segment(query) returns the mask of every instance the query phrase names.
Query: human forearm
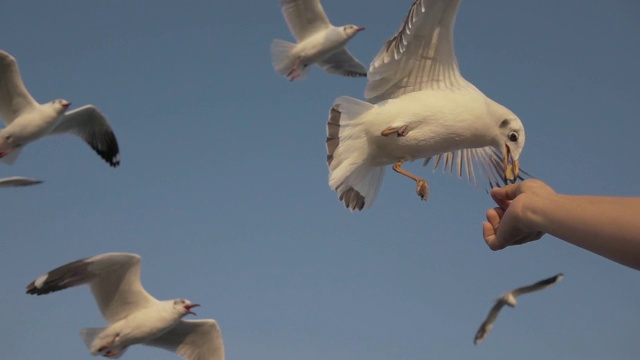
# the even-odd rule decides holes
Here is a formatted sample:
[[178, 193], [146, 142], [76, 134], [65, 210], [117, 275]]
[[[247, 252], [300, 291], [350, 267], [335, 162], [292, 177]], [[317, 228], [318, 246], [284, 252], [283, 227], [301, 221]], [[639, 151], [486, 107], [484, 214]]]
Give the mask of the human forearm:
[[548, 233], [575, 245], [640, 271], [640, 198], [605, 197], [589, 196], [577, 196], [552, 194], [548, 196], [532, 197], [525, 206], [523, 220], [527, 223], [527, 227]]

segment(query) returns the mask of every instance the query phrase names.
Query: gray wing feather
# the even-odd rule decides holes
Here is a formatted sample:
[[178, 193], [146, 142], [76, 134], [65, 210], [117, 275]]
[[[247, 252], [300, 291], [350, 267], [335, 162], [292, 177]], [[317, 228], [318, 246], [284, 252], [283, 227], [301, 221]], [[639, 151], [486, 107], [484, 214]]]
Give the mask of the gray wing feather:
[[453, 27], [460, 0], [415, 0], [405, 20], [397, 34], [386, 42], [372, 62], [369, 69], [369, 82], [365, 91], [365, 97], [373, 103], [397, 97], [404, 94], [428, 88], [435, 89], [473, 87], [460, 74], [453, 46]]
[[0, 180], [0, 187], [20, 187], [34, 185], [42, 183], [43, 181], [35, 179], [25, 177], [17, 176], [12, 177], [2, 178]]
[[32, 108], [38, 105], [37, 103], [28, 92], [22, 80], [16, 59], [7, 52], [0, 50], [0, 115], [7, 125], [17, 118], [24, 110]]
[[224, 360], [224, 346], [221, 331], [216, 321], [211, 319], [204, 320], [183, 320], [177, 325], [166, 333], [144, 344], [147, 345], [162, 348], [166, 350], [174, 352], [185, 359], [190, 360]]
[[281, 0], [280, 3], [284, 17], [291, 32], [299, 43], [314, 34], [318, 31], [332, 26], [319, 0]]
[[336, 51], [331, 54], [317, 64], [326, 72], [345, 76], [358, 77], [363, 77], [367, 75], [366, 67], [356, 59], [349, 51], [344, 48]]
[[491, 309], [487, 316], [485, 320], [481, 325], [479, 329], [478, 329], [474, 338], [474, 344], [480, 343], [488, 334], [492, 328], [495, 321], [500, 311], [505, 304], [501, 299], [498, 299]]
[[118, 143], [114, 133], [105, 116], [94, 105], [86, 105], [82, 107], [66, 113], [60, 122], [53, 130], [50, 134], [72, 133], [80, 137], [102, 158], [115, 168], [120, 164], [119, 149]]
[[518, 288], [513, 290], [512, 293], [516, 297], [520, 295], [536, 291], [542, 290], [553, 285], [563, 279], [563, 274], [558, 274], [554, 276], [543, 280], [542, 280], [530, 285]]

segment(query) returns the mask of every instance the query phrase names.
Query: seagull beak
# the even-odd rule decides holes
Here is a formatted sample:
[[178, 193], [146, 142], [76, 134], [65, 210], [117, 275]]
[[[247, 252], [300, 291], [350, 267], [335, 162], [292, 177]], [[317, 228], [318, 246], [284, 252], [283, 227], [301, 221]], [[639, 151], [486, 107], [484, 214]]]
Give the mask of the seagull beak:
[[196, 315], [196, 313], [190, 310], [195, 307], [199, 307], [201, 305], [199, 304], [191, 304], [189, 305], [185, 305], [184, 307], [188, 314]]
[[71, 104], [72, 103], [67, 102], [66, 104], [62, 105], [65, 110], [69, 108]]
[[503, 154], [504, 168], [504, 183], [513, 182], [518, 178], [519, 172], [519, 160], [514, 160], [511, 153], [509, 146], [505, 143], [505, 149]]
[[364, 27], [360, 27], [356, 29], [356, 32], [364, 31], [366, 29]]

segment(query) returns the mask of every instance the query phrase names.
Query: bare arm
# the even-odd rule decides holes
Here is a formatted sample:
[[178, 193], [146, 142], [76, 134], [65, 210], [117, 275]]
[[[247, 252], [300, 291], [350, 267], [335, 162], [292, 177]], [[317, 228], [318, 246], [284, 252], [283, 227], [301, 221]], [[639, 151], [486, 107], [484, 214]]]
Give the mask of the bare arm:
[[493, 189], [491, 195], [499, 206], [487, 211], [487, 221], [483, 225], [484, 239], [492, 250], [499, 250], [511, 245], [520, 244], [539, 239], [546, 232], [556, 237], [629, 267], [640, 270], [640, 197], [577, 196], [558, 194], [540, 180], [529, 179], [524, 182]]

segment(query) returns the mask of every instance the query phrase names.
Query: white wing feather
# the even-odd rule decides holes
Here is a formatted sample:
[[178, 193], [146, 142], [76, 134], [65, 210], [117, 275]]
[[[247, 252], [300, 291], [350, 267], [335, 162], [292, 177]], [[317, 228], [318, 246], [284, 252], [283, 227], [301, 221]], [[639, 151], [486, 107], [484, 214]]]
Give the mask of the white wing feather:
[[36, 107], [38, 104], [28, 92], [22, 80], [16, 59], [7, 52], [0, 50], [0, 115], [7, 125], [17, 118], [20, 114], [26, 110]]
[[332, 26], [319, 0], [280, 0], [283, 15], [291, 32], [298, 42], [301, 42], [319, 31]]

